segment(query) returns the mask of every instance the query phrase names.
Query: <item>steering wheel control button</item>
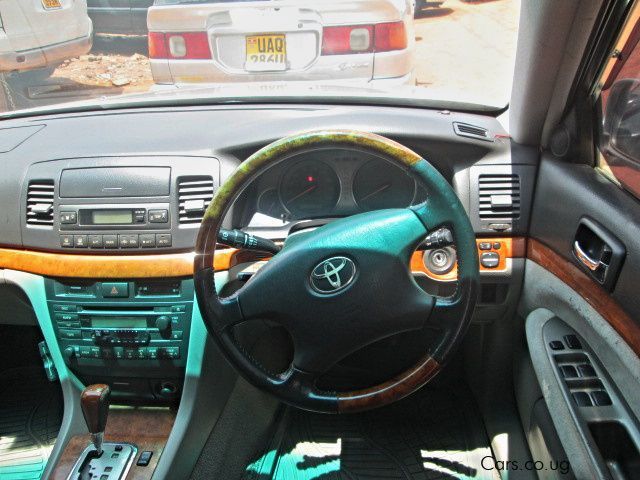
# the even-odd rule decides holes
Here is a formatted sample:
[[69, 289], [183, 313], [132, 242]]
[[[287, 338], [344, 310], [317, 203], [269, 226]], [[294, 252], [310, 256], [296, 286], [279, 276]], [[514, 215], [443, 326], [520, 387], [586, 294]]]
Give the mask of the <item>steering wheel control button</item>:
[[479, 249], [482, 250], [491, 250], [492, 245], [491, 244], [490, 242], [480, 242], [478, 245]]
[[341, 256], [335, 256], [322, 261], [312, 270], [310, 277], [310, 283], [312, 287], [316, 292], [324, 294], [333, 294], [345, 289], [353, 282], [356, 274], [356, 268], [355, 264], [351, 259]]
[[170, 247], [172, 244], [172, 238], [171, 234], [156, 234], [156, 239], [155, 239], [157, 248], [158, 247]]
[[66, 248], [73, 248], [74, 244], [74, 242], [73, 235], [60, 235], [60, 243], [61, 247]]
[[168, 210], [149, 210], [148, 214], [149, 222], [150, 223], [167, 223], [168, 221]]
[[152, 457], [153, 453], [152, 451], [143, 451], [140, 455], [136, 463], [137, 466], [148, 466]]
[[77, 212], [73, 211], [62, 211], [64, 212], [60, 212], [60, 223], [63, 224], [76, 224], [77, 222]]
[[74, 247], [77, 248], [87, 248], [88, 246], [88, 236], [86, 235], [74, 235]]
[[577, 350], [582, 349], [582, 347], [581, 343], [577, 337], [577, 336], [573, 334], [570, 334], [563, 337], [565, 342], [569, 349]]
[[577, 405], [581, 407], [589, 407], [593, 405], [589, 396], [586, 392], [585, 392], [579, 391], [581, 392], [573, 392], [572, 395]]
[[480, 262], [483, 267], [493, 269], [491, 268], [496, 268], [499, 264], [500, 258], [499, 254], [495, 252], [486, 252], [481, 254]]
[[103, 298], [127, 298], [129, 295], [127, 282], [105, 282], [101, 284], [101, 292]]

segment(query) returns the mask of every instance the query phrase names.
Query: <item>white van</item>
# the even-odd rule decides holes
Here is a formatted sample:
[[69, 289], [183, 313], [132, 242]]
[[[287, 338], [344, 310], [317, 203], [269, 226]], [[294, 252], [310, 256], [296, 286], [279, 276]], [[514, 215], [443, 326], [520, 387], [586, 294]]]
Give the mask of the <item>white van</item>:
[[0, 72], [22, 71], [46, 67], [53, 68], [65, 59], [85, 54], [92, 48], [92, 22], [88, 16], [86, 0], [0, 0]]

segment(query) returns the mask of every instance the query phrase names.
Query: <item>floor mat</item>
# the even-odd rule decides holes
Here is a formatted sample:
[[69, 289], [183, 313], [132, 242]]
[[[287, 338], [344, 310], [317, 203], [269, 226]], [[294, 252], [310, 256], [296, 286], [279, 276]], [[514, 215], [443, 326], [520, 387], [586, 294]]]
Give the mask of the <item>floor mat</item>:
[[352, 415], [321, 415], [290, 408], [284, 411], [271, 443], [256, 461], [247, 467], [244, 478], [248, 480], [309, 480], [408, 479], [412, 480], [477, 479], [496, 479], [495, 472], [484, 470], [481, 466], [482, 458], [492, 455], [482, 421], [468, 391], [461, 389], [444, 389], [424, 388], [411, 397], [383, 409]]
[[0, 373], [0, 480], [35, 480], [41, 477], [59, 431], [63, 413], [63, 401], [59, 383], [52, 383], [47, 380], [42, 367], [31, 367], [27, 368], [18, 368]]

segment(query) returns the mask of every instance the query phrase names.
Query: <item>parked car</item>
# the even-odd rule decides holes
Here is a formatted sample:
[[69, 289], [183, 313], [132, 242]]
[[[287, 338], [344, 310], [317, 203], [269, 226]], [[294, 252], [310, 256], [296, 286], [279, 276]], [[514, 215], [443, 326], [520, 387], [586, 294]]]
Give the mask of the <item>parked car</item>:
[[444, 2], [443, 0], [439, 1], [419, 0], [413, 0], [414, 6], [414, 12], [417, 13], [424, 9], [425, 8], [440, 8]]
[[94, 32], [100, 34], [122, 34], [143, 35], [147, 35], [147, 14], [149, 7], [153, 4], [153, 0], [87, 0], [88, 9], [89, 15], [93, 22], [94, 28]]
[[92, 23], [87, 13], [87, 5], [85, 0], [33, 0], [29, 1], [15, 0], [1, 0], [0, 5], [0, 72], [24, 71], [38, 69], [43, 73], [48, 73], [58, 64], [66, 59], [87, 53], [92, 47]]
[[347, 81], [366, 82], [374, 84], [409, 84], [413, 82], [413, 58], [414, 40], [412, 7], [409, 0], [329, 0], [325, 2], [293, 0], [245, 2], [177, 0], [156, 0], [148, 15], [149, 51], [152, 74], [156, 83], [164, 84], [204, 82], [249, 82], [307, 80], [343, 83]]

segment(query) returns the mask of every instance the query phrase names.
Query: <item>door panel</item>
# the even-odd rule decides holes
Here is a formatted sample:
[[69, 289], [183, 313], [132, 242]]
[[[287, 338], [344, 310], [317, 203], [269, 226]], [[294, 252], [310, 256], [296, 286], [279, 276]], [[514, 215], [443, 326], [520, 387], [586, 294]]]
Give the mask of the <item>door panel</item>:
[[627, 254], [612, 292], [612, 296], [628, 314], [640, 325], [640, 295], [638, 295], [638, 280], [640, 276], [640, 202], [589, 166], [570, 164], [549, 158], [543, 157], [539, 171], [530, 231], [530, 236], [540, 241], [564, 258], [578, 266], [579, 264], [572, 252], [574, 238], [582, 217], [590, 217], [611, 232], [624, 244]]
[[[530, 365], [541, 388], [517, 392], [523, 426], [536, 414], [531, 408], [543, 399], [555, 430], [547, 435], [547, 443], [552, 444], [557, 434], [576, 478], [613, 478], [630, 479], [639, 474], [630, 463], [640, 460], [640, 336], [640, 300], [637, 283], [640, 273], [640, 202], [590, 166], [567, 163], [543, 154], [539, 168], [528, 242], [524, 285], [518, 313], [525, 319], [527, 347], [520, 360], [523, 365]], [[574, 251], [576, 238], [585, 245], [584, 225], [590, 226], [624, 253], [618, 275], [608, 287], [592, 277]], [[544, 431], [528, 429], [530, 444], [545, 444]], [[610, 405], [598, 405], [595, 398], [607, 391], [612, 400]], [[570, 331], [579, 339], [577, 348], [572, 348], [564, 335]], [[583, 374], [584, 364], [593, 365], [598, 374]], [[618, 477], [613, 473], [616, 469], [622, 472]]]

